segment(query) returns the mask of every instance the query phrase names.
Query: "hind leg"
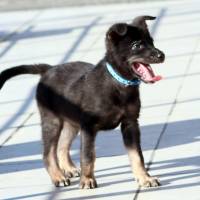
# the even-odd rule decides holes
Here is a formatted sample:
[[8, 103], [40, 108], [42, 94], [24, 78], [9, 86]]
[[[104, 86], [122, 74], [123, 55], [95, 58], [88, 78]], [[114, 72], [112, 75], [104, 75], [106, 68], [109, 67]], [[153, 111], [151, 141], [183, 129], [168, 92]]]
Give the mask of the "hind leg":
[[43, 157], [46, 168], [53, 182], [57, 188], [62, 182], [65, 186], [70, 185], [70, 179], [66, 178], [64, 174], [59, 167], [57, 161], [57, 155], [56, 153], [57, 149], [57, 145], [59, 137], [62, 127], [62, 121], [53, 114], [45, 109], [44, 109], [40, 107], [41, 118], [42, 130], [43, 144], [44, 146]]
[[57, 150], [57, 153], [58, 161], [60, 169], [64, 172], [66, 176], [70, 178], [72, 177], [76, 177], [80, 175], [80, 171], [75, 165], [72, 160], [70, 156], [70, 148], [73, 141], [77, 135], [79, 130], [79, 127], [74, 126], [68, 122], [66, 120], [64, 123], [63, 129], [59, 138]]

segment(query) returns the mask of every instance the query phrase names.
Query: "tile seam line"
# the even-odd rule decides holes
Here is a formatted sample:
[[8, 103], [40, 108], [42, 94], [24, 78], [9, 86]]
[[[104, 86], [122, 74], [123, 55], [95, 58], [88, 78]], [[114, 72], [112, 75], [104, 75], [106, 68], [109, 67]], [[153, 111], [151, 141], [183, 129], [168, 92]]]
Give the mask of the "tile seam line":
[[30, 113], [21, 124], [17, 127], [16, 128], [4, 141], [0, 144], [0, 149], [10, 140], [15, 136], [17, 132], [21, 129], [28, 120], [32, 117], [34, 113]]
[[[167, 116], [167, 118], [165, 124], [164, 124], [159, 136], [159, 137], [154, 148], [152, 152], [148, 163], [146, 168], [148, 172], [149, 171], [155, 157], [156, 151], [158, 148], [167, 127], [169, 122], [169, 120], [177, 104], [177, 99], [183, 87], [183, 84], [187, 76], [187, 74], [191, 66], [192, 61], [195, 55], [195, 53], [197, 49], [200, 42], [200, 38], [198, 38], [195, 46], [194, 47], [192, 52], [193, 52], [187, 64], [187, 66], [185, 70], [184, 75], [178, 89], [176, 94], [175, 99]], [[133, 199], [133, 200], [137, 200], [139, 196], [141, 189], [141, 187], [139, 186], [136, 191], [136, 193]]]
[[7, 41], [8, 40], [19, 33], [19, 31], [20, 31], [25, 27], [32, 23], [41, 15], [44, 10], [40, 11], [38, 11], [32, 18], [26, 21], [21, 25], [19, 26], [10, 33], [7, 35], [1, 38], [0, 39], [0, 44]]

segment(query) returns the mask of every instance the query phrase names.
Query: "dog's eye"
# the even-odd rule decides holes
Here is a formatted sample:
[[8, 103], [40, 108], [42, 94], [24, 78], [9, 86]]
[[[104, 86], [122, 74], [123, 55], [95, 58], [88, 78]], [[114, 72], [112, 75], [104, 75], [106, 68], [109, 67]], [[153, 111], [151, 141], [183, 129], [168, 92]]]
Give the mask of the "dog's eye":
[[142, 44], [140, 42], [136, 42], [132, 44], [132, 50], [138, 49], [142, 48]]

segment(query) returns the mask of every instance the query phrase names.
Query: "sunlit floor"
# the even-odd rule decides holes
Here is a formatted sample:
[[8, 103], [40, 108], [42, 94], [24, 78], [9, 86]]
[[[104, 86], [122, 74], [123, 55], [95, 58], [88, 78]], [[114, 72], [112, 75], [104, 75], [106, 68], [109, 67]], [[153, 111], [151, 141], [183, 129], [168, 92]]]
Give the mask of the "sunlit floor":
[[[157, 16], [157, 20], [149, 25], [151, 32], [155, 39], [155, 45], [166, 53], [166, 63], [153, 66], [156, 72], [165, 78], [154, 85], [141, 85], [142, 110], [140, 120], [142, 135], [142, 145], [146, 163], [153, 162], [150, 166], [150, 174], [159, 176], [162, 184], [161, 188], [143, 189], [139, 190], [131, 172], [127, 155], [122, 143], [120, 129], [99, 133], [96, 144], [97, 155], [95, 172], [99, 188], [92, 190], [78, 190], [79, 178], [74, 178], [70, 187], [55, 189], [51, 182], [42, 162], [42, 150], [40, 120], [34, 97], [35, 87], [40, 77], [28, 75], [19, 76], [7, 82], [0, 93], [0, 199], [14, 200], [23, 199], [59, 199], [82, 200], [89, 199], [150, 200], [154, 199], [175, 200], [180, 197], [184, 200], [200, 200], [200, 91], [199, 87], [200, 77], [200, 1], [190, 1], [182, 1], [110, 5], [74, 8], [64, 8], [0, 13], [0, 66], [1, 70], [21, 64], [42, 63], [56, 64], [70, 61], [79, 60], [97, 63], [104, 55], [105, 50], [104, 45], [105, 32], [111, 24], [121, 21], [130, 21], [136, 16], [145, 14]], [[79, 138], [76, 139], [71, 152], [74, 161], [79, 165]]]

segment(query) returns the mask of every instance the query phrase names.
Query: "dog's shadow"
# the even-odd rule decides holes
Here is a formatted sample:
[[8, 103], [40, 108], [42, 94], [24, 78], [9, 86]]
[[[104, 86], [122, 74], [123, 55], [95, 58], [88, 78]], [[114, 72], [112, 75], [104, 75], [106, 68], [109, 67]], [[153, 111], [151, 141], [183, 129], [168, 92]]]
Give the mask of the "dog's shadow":
[[[177, 122], [173, 122], [169, 123], [166, 132], [166, 137], [164, 136], [158, 148], [161, 149], [187, 144], [194, 143], [199, 141], [199, 132], [198, 134], [199, 126], [199, 119], [194, 119], [192, 120], [188, 120]], [[101, 132], [98, 135], [96, 141], [96, 153], [97, 157], [106, 157], [124, 155], [127, 153], [124, 147], [121, 134], [120, 129], [116, 129], [111, 131]], [[28, 142], [8, 145], [4, 146], [1, 150], [0, 158], [2, 161], [7, 159], [20, 157], [25, 156], [37, 155], [42, 153], [42, 141], [34, 141]], [[143, 151], [149, 150], [153, 149], [156, 143], [164, 124], [155, 124], [153, 125], [147, 125], [141, 127], [141, 131], [142, 139], [141, 137]], [[14, 172], [16, 168], [12, 166], [16, 165], [22, 166], [18, 168], [19, 171], [35, 169], [43, 167], [42, 160], [40, 159], [36, 159], [38, 160], [24, 161], [2, 162], [0, 168], [0, 174], [5, 173]], [[80, 158], [79, 154], [80, 144], [80, 136], [78, 136], [73, 143], [71, 151], [72, 157], [77, 163]], [[31, 127], [27, 127], [27, 132]]]
[[[167, 129], [166, 129], [163, 137], [157, 149], [162, 149], [181, 145], [193, 143], [199, 141], [199, 135], [198, 131], [200, 127], [199, 119], [192, 119], [194, 120], [189, 120], [173, 122], [168, 123]], [[120, 128], [109, 131], [102, 131], [98, 133], [96, 141], [96, 151], [97, 157], [107, 157], [114, 156], [123, 155], [127, 153], [125, 147], [124, 147], [121, 133]], [[158, 124], [153, 124], [149, 125], [141, 126], [141, 139], [142, 147], [143, 151], [149, 150], [153, 150], [157, 142], [161, 132], [162, 132], [165, 125], [163, 122]], [[78, 137], [72, 146], [72, 154], [75, 159], [79, 159], [80, 138]]]

